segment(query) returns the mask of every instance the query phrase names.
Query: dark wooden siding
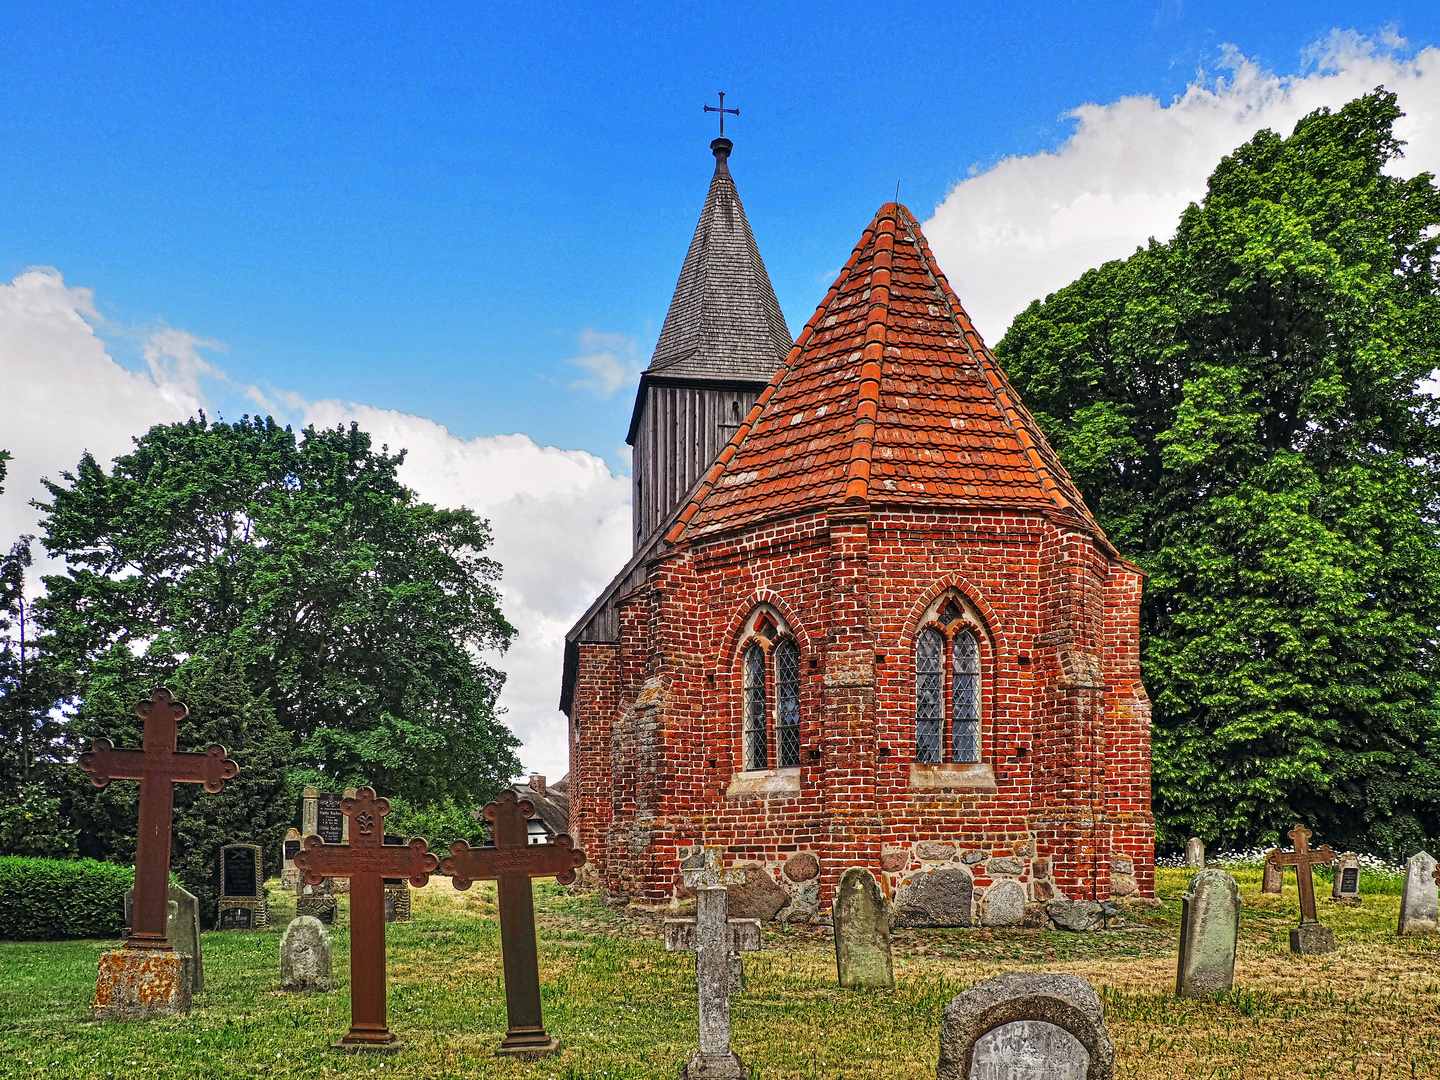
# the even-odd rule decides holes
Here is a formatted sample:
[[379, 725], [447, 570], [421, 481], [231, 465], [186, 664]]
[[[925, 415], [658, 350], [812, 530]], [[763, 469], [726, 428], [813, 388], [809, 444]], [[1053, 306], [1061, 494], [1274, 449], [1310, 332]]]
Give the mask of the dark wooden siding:
[[647, 384], [635, 439], [632, 465], [633, 485], [633, 546], [637, 548], [664, 519], [709, 468], [752, 407], [764, 384], [731, 388]]

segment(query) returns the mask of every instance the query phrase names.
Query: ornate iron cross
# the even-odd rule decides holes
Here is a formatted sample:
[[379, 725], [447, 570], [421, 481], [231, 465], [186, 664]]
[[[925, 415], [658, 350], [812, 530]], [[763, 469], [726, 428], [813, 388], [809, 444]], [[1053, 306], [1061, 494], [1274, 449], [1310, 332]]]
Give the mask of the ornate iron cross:
[[352, 1026], [347, 1034], [332, 1045], [340, 1049], [388, 1044], [395, 1038], [388, 1030], [386, 1018], [386, 970], [383, 878], [408, 878], [413, 886], [423, 887], [439, 863], [423, 838], [412, 838], [407, 845], [383, 845], [383, 819], [392, 809], [387, 799], [377, 798], [374, 789], [362, 786], [354, 796], [341, 800], [340, 811], [350, 818], [349, 841], [344, 844], [328, 844], [318, 835], [307, 836], [293, 863], [310, 885], [319, 885], [327, 875], [350, 878]]
[[1296, 867], [1301, 906], [1301, 922], [1318, 922], [1311, 867], [1315, 865], [1330, 865], [1337, 856], [1327, 844], [1314, 851], [1309, 850], [1308, 842], [1313, 833], [1298, 823], [1288, 834], [1294, 845], [1294, 851], [1288, 853], [1275, 849], [1270, 852], [1267, 861], [1281, 868], [1292, 865]]
[[739, 117], [739, 109], [728, 109], [724, 107], [725, 92], [718, 92], [719, 99], [720, 103], [719, 107], [703, 106], [704, 113], [708, 113], [712, 112], [719, 113], [720, 129], [720, 137], [724, 138], [724, 117], [727, 113]]
[[467, 890], [474, 881], [496, 879], [507, 1009], [508, 1029], [499, 1049], [501, 1053], [541, 1054], [554, 1050], [559, 1044], [544, 1029], [541, 1007], [531, 878], [554, 876], [561, 885], [575, 881], [575, 870], [586, 862], [584, 851], [573, 849], [570, 835], [562, 834], [551, 843], [530, 845], [526, 820], [534, 815], [534, 805], [519, 799], [513, 790], [505, 790], [496, 801], [484, 806], [483, 815], [493, 823], [494, 846], [472, 849], [463, 839], [453, 842], [450, 856], [440, 863], [440, 873], [450, 877], [456, 890]]
[[239, 765], [227, 758], [224, 746], [211, 743], [203, 753], [177, 753], [178, 723], [189, 715], [186, 705], [175, 701], [169, 689], [157, 688], [133, 710], [144, 722], [142, 750], [117, 750], [107, 739], [96, 739], [90, 752], [80, 755], [79, 768], [89, 774], [93, 786], [103, 788], [112, 780], [140, 780], [140, 796], [132, 932], [126, 943], [126, 948], [171, 949], [167, 937], [168, 887], [173, 809], [173, 784], [178, 783], [201, 783], [210, 794], [222, 791], [226, 780], [238, 775]]

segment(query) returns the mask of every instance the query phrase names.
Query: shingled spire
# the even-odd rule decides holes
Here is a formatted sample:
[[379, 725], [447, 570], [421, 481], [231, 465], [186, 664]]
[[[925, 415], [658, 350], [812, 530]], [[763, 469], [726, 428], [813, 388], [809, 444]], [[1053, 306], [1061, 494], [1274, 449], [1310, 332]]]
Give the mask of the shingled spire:
[[634, 541], [637, 548], [667, 517], [710, 466], [791, 348], [792, 341], [727, 164], [734, 144], [722, 136], [710, 143], [716, 162], [707, 197], [649, 367], [642, 375], [627, 440], [634, 448]]

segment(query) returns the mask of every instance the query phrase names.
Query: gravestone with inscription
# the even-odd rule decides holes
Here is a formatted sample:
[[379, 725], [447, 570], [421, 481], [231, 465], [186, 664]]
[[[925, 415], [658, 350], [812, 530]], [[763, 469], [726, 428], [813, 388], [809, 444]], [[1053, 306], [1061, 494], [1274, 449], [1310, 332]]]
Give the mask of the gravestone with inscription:
[[283, 890], [298, 894], [301, 882], [300, 872], [294, 867], [293, 860], [301, 847], [302, 835], [298, 829], [292, 827], [287, 833], [282, 844], [282, 862], [281, 885]]
[[288, 992], [316, 991], [323, 992], [331, 990], [333, 984], [332, 967], [332, 945], [330, 937], [324, 926], [314, 917], [299, 916], [288, 924], [282, 938], [280, 947], [281, 967], [280, 990]]
[[1182, 921], [1176, 987], [1176, 996], [1205, 996], [1232, 989], [1241, 903], [1237, 881], [1225, 871], [1212, 869], [1199, 872], [1191, 879], [1189, 891], [1183, 894]]
[[222, 847], [220, 857], [221, 894], [218, 901], [218, 930], [246, 930], [262, 928], [268, 924], [268, 901], [263, 882], [263, 850], [258, 844], [233, 844]]
[[1337, 900], [1360, 899], [1360, 868], [1358, 855], [1354, 853], [1347, 853], [1340, 856], [1335, 867], [1331, 899]]
[[832, 903], [832, 918], [839, 984], [844, 988], [890, 987], [894, 982], [888, 905], [873, 874], [867, 868], [851, 867], [842, 874]]
[[1192, 837], [1187, 842], [1185, 852], [1184, 864], [1186, 869], [1203, 869], [1205, 865], [1205, 849], [1203, 841], [1197, 837]]
[[940, 1057], [936, 1080], [1112, 1080], [1114, 1073], [1114, 1048], [1104, 1024], [1102, 1005], [1093, 985], [1072, 974], [1010, 973], [982, 982], [953, 999], [944, 1009], [940, 1038]]
[[1398, 935], [1434, 934], [1440, 931], [1440, 898], [1437, 898], [1436, 861], [1429, 853], [1422, 851], [1407, 860], [1406, 873], [1397, 929]]

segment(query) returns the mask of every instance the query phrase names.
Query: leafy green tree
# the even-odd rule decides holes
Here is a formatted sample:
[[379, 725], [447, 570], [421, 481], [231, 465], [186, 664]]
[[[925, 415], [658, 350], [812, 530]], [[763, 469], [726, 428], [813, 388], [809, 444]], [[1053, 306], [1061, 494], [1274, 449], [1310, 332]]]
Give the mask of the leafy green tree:
[[1440, 837], [1440, 706], [1436, 697], [1436, 645], [1440, 616], [1440, 429], [1437, 402], [1420, 388], [1440, 362], [1440, 197], [1429, 173], [1403, 180], [1384, 170], [1402, 151], [1391, 130], [1399, 114], [1394, 95], [1380, 89], [1333, 112], [1322, 109], [1300, 120], [1289, 139], [1264, 130], [1219, 163], [1203, 202], [1184, 211], [1175, 238], [1094, 270], [1021, 314], [995, 351], [1115, 544], [1147, 570], [1141, 662], [1154, 703], [1155, 804], [1162, 844], [1196, 834], [1215, 842], [1269, 842], [1299, 819], [1333, 843], [1404, 856]]
[[108, 472], [87, 453], [62, 483], [46, 481], [51, 501], [40, 505], [46, 550], [67, 560], [67, 573], [47, 577], [42, 611], [47, 647], [78, 687], [77, 735], [103, 734], [123, 710], [97, 710], [89, 697], [95, 687], [124, 687], [126, 698], [177, 671], [189, 657], [234, 657], [236, 674], [267, 706], [293, 743], [292, 764], [321, 773], [331, 785], [366, 783], [424, 806], [447, 796], [479, 803], [519, 772], [514, 737], [497, 718], [495, 702], [504, 677], [480, 659], [480, 650], [506, 648], [514, 632], [499, 610], [488, 524], [467, 510], [444, 510], [420, 502], [396, 477], [404, 455], [375, 450], [359, 427], [305, 430], [300, 438], [268, 418], [213, 424], [204, 417], [153, 428]]

